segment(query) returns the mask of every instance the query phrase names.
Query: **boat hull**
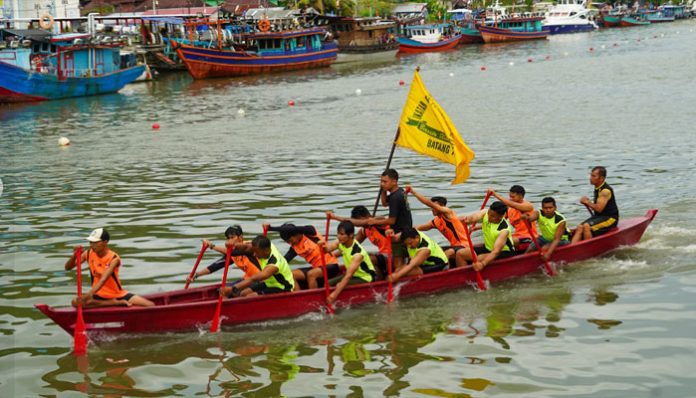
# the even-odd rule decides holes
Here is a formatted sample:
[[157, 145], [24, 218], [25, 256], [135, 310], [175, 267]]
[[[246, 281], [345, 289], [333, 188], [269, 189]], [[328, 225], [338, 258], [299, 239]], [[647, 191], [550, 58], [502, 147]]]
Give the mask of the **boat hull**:
[[503, 29], [490, 26], [479, 26], [479, 30], [485, 43], [492, 43], [509, 42], [531, 40], [541, 40], [546, 39], [549, 34], [549, 31], [545, 29], [540, 31], [532, 32], [517, 32], [506, 29]]
[[620, 24], [621, 28], [622, 27], [643, 26], [652, 24], [650, 23], [652, 22], [638, 20], [634, 18], [630, 17], [625, 17], [621, 19]]
[[[217, 284], [191, 289], [168, 292], [144, 296], [156, 303], [155, 307], [117, 307], [85, 309], [83, 313], [88, 333], [92, 336], [117, 333], [153, 333], [207, 329], [217, 306]], [[233, 325], [296, 317], [307, 313], [324, 311], [325, 305], [325, 293], [323, 289], [312, 289], [294, 292], [223, 300], [220, 322], [224, 325]], [[555, 250], [552, 260], [556, 263], [568, 263], [598, 256], [620, 247], [638, 243], [646, 229], [658, 211], [654, 209], [648, 211], [644, 216], [621, 221], [618, 228], [602, 236], [573, 245], [561, 246]], [[396, 284], [394, 291], [398, 297], [407, 297], [476, 286], [476, 274], [471, 266], [404, 278]], [[543, 264], [537, 253], [530, 253], [493, 262], [481, 271], [483, 278], [492, 283], [537, 272], [542, 272]], [[337, 309], [368, 303], [383, 302], [388, 292], [388, 282], [382, 281], [376, 283], [347, 286], [335, 304]], [[36, 304], [37, 308], [67, 332], [73, 334], [77, 311], [71, 307], [53, 308], [43, 304]]]
[[399, 53], [419, 53], [445, 51], [452, 49], [460, 43], [461, 35], [457, 34], [446, 40], [435, 43], [423, 43], [406, 38], [398, 38], [399, 46]]
[[558, 25], [544, 25], [544, 28], [549, 30], [549, 34], [553, 35], [558, 34], [565, 34], [586, 32], [595, 31], [595, 26], [591, 24], [560, 24]]
[[458, 28], [462, 36], [459, 43], [466, 44], [476, 44], [484, 42], [480, 32], [476, 29], [462, 28]]
[[26, 70], [0, 61], [0, 103], [9, 102], [26, 102], [50, 100], [65, 98], [97, 95], [116, 92], [142, 75], [145, 70], [144, 66], [136, 66], [100, 76], [79, 78], [75, 77], [60, 79], [55, 74], [42, 73]]
[[202, 48], [179, 44], [177, 50], [177, 55], [184, 63], [189, 72], [194, 79], [202, 79], [216, 77], [229, 77], [240, 76], [327, 67], [336, 61], [338, 51], [335, 44], [331, 43], [323, 46], [321, 50], [290, 54], [267, 56], [261, 56], [243, 51], [236, 51]]
[[602, 17], [602, 25], [607, 28], [615, 27], [619, 27], [620, 25], [621, 17], [619, 16], [614, 16], [606, 15]]

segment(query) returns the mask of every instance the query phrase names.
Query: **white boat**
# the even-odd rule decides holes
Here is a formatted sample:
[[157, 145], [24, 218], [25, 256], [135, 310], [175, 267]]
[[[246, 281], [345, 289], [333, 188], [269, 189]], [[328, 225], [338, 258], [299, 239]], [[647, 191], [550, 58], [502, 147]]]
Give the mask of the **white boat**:
[[586, 0], [560, 0], [557, 4], [549, 9], [546, 15], [546, 19], [542, 25], [549, 30], [551, 34], [559, 34], [592, 31], [599, 28], [593, 20], [594, 11], [586, 8]]

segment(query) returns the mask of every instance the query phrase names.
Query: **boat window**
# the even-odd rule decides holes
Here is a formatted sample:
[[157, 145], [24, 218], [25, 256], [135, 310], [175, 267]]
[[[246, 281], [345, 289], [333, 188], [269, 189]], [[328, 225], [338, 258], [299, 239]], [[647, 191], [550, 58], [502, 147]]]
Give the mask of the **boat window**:
[[576, 15], [578, 13], [574, 12], [570, 12], [570, 16]]
[[373, 37], [373, 32], [374, 31], [370, 30], [368, 32], [368, 37], [371, 38]]
[[33, 46], [32, 51], [33, 53], [37, 53], [40, 52], [40, 44], [36, 43]]
[[42, 42], [41, 51], [48, 52], [50, 47], [50, 44], [48, 43], [43, 43]]

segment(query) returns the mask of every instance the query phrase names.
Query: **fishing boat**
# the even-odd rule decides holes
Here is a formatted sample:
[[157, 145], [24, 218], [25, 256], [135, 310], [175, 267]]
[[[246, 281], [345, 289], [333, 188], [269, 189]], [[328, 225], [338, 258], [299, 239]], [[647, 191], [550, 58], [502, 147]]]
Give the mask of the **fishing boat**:
[[586, 8], [586, 0], [560, 0], [557, 4], [551, 7], [546, 14], [546, 18], [542, 23], [543, 27], [548, 29], [550, 34], [558, 34], [582, 32], [592, 31], [598, 29], [598, 27], [593, 20], [592, 10]]
[[454, 24], [461, 35], [460, 43], [465, 44], [470, 44], [483, 43], [483, 39], [480, 33], [476, 27], [477, 22], [471, 10], [463, 8], [459, 9], [453, 9], [447, 11], [450, 21]]
[[[88, 334], [92, 336], [103, 334], [134, 333], [155, 333], [207, 329], [216, 310], [219, 284], [153, 294], [143, 296], [157, 304], [152, 307], [114, 307], [85, 309], [83, 312]], [[221, 311], [221, 323], [227, 326], [280, 319], [293, 318], [309, 313], [324, 311], [326, 305], [324, 289], [320, 288], [278, 294], [228, 299], [224, 300]], [[557, 264], [564, 264], [600, 256], [620, 247], [637, 244], [657, 213], [657, 209], [651, 209], [642, 216], [619, 221], [618, 227], [603, 235], [575, 244], [558, 247], [553, 254], [552, 260]], [[476, 273], [471, 266], [467, 266], [433, 273], [402, 278], [393, 288], [398, 298], [466, 288], [476, 285]], [[481, 271], [481, 275], [489, 284], [542, 271], [543, 263], [537, 252], [494, 261]], [[335, 309], [346, 308], [361, 304], [384, 302], [389, 288], [387, 281], [379, 281], [374, 283], [346, 286], [335, 305]], [[76, 309], [72, 307], [51, 307], [45, 304], [35, 304], [37, 308], [67, 332], [73, 335], [76, 319]]]
[[644, 19], [640, 16], [633, 16], [627, 15], [622, 18], [620, 22], [620, 26], [623, 27], [642, 26], [649, 25], [652, 23], [651, 22]]
[[394, 57], [399, 48], [399, 43], [395, 40], [396, 22], [375, 17], [336, 17], [330, 21], [328, 27], [336, 39], [338, 48], [338, 57], [339, 61], [356, 60], [366, 59], [375, 56]]
[[639, 11], [639, 13], [643, 18], [651, 23], [659, 23], [674, 22], [676, 17], [672, 14], [670, 16], [671, 10], [667, 11], [661, 10], [648, 10], [644, 9]]
[[493, 26], [485, 25], [479, 25], [478, 30], [480, 31], [485, 43], [494, 43], [516, 41], [533, 40], [546, 39], [549, 34], [549, 29], [542, 26], [543, 16], [512, 16], [498, 21]]
[[456, 47], [460, 42], [461, 38], [461, 34], [455, 30], [451, 24], [447, 23], [440, 24], [420, 25], [415, 25], [404, 27], [404, 32], [405, 36], [397, 38], [399, 45], [399, 52], [406, 53], [416, 53], [445, 51]]
[[53, 34], [43, 29], [0, 29], [0, 102], [21, 102], [38, 101], [103, 94], [116, 92], [142, 75], [145, 70], [144, 66], [130, 62], [131, 57], [121, 57], [120, 48], [122, 43], [114, 42], [111, 38], [95, 39], [91, 34]]
[[217, 47], [207, 48], [176, 42], [178, 56], [186, 66], [193, 79], [202, 79], [214, 77], [228, 77], [325, 67], [336, 61], [338, 48], [333, 41], [322, 41], [328, 32], [322, 28], [307, 28], [309, 29], [285, 30], [276, 32], [270, 31], [262, 31], [250, 34], [245, 37], [246, 42], [245, 49], [235, 49], [234, 46], [223, 47], [220, 40]]

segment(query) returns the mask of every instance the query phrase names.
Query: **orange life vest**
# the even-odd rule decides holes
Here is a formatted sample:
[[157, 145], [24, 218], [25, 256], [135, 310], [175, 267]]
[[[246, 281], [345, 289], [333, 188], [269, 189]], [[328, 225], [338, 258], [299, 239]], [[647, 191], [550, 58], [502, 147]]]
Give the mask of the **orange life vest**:
[[255, 264], [248, 256], [244, 255], [238, 256], [231, 256], [231, 259], [238, 268], [244, 272], [243, 278], [247, 279], [256, 274], [260, 272], [260, 265]]
[[390, 240], [386, 235], [386, 227], [366, 226], [364, 230], [366, 236], [371, 243], [377, 247], [380, 253], [387, 253], [391, 248], [391, 244]]
[[[518, 238], [532, 238], [529, 229], [527, 228], [527, 224], [521, 217], [523, 213], [522, 212], [512, 207], [508, 207], [507, 216], [510, 223], [513, 227], [514, 231], [512, 236]], [[538, 236], [535, 223], [530, 223], [532, 230], [536, 236]], [[530, 215], [534, 213], [534, 210], [529, 211], [524, 213]]]
[[324, 256], [326, 264], [337, 264], [338, 260], [332, 254], [323, 252], [323, 251], [314, 239], [318, 240], [322, 239], [321, 235], [317, 232], [311, 239], [305, 235], [303, 235], [299, 242], [291, 246], [294, 251], [300, 256], [302, 257], [314, 268], [320, 267], [322, 265], [321, 258], [322, 252]]
[[436, 216], [432, 221], [433, 224], [449, 242], [451, 246], [463, 246], [468, 247], [468, 243], [463, 224], [457, 217], [454, 217], [450, 220], [440, 216]]
[[[88, 262], [92, 283], [92, 287], [96, 286], [107, 271], [112, 260], [119, 257], [114, 251], [108, 250], [107, 254], [103, 257], [99, 257], [93, 250], [89, 250], [88, 258]], [[120, 258], [119, 263], [114, 269], [113, 272], [98, 291], [94, 293], [103, 298], [109, 299], [122, 297], [129, 292], [123, 289], [122, 289], [119, 277], [120, 263]]]

